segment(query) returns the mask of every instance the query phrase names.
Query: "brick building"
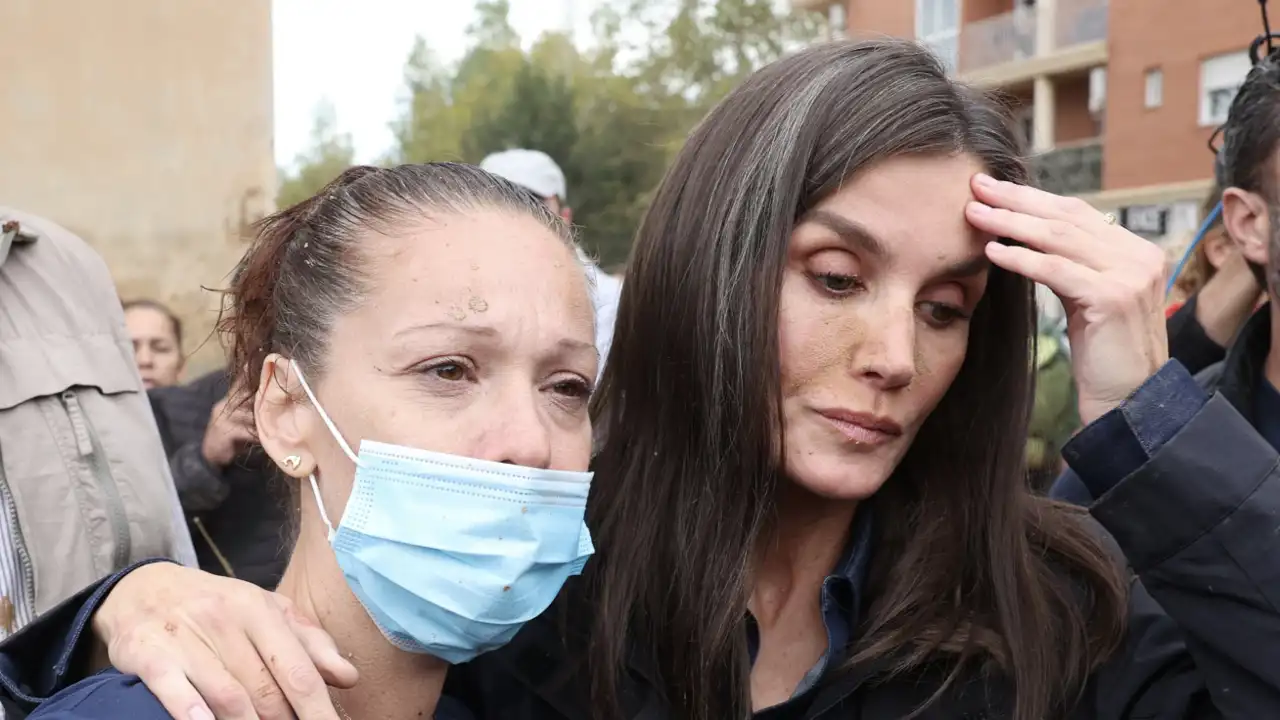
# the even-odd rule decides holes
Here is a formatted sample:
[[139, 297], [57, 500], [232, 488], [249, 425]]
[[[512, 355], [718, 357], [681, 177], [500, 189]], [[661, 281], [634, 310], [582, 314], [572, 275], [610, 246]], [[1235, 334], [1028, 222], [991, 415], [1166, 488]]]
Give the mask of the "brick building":
[[[0, 5], [0, 134], [0, 203], [46, 216], [79, 234], [105, 257], [123, 298], [151, 297], [170, 304], [186, 320], [189, 351], [197, 349], [211, 332], [218, 298], [200, 287], [224, 287], [226, 275], [243, 251], [245, 226], [271, 209], [274, 196], [271, 0], [127, 0], [5, 0]], [[191, 358], [191, 373], [222, 362], [217, 342], [207, 342]]]
[[1262, 30], [1257, 0], [792, 0], [796, 10], [824, 12], [849, 36], [884, 34], [917, 39], [931, 46], [962, 81], [1007, 93], [1022, 129], [1039, 182], [1051, 191], [1082, 196], [1100, 209], [1116, 212], [1130, 229], [1162, 242], [1179, 242], [1193, 232], [1201, 218], [1200, 207], [1212, 187], [1212, 155], [1206, 145], [1250, 67], [1246, 47]]

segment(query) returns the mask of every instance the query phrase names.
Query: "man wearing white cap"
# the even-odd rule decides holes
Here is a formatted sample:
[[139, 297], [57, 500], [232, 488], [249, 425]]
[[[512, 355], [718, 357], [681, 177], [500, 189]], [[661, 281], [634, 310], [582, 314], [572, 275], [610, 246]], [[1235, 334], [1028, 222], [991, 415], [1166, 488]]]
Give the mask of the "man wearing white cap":
[[[568, 222], [572, 222], [572, 210], [566, 203], [566, 180], [561, 169], [550, 156], [540, 151], [525, 149], [512, 149], [488, 155], [480, 164], [480, 168], [524, 187], [543, 199], [544, 203]], [[582, 259], [595, 281], [593, 301], [596, 313], [596, 345], [601, 357], [600, 368], [601, 373], [609, 351], [622, 281], [602, 271], [583, 254]]]

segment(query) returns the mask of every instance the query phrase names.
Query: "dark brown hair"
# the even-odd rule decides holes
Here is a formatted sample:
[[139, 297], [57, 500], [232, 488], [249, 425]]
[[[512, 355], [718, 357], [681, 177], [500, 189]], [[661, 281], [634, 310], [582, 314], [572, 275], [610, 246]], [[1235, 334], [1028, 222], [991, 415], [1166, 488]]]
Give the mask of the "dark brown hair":
[[218, 326], [229, 346], [233, 383], [243, 403], [254, 395], [264, 360], [271, 353], [280, 353], [303, 364], [314, 383], [325, 373], [325, 351], [331, 325], [336, 318], [355, 307], [368, 289], [360, 243], [379, 235], [394, 235], [404, 225], [437, 213], [462, 213], [484, 208], [499, 209], [533, 217], [572, 245], [571, 230], [534, 195], [510, 182], [473, 166], [453, 163], [434, 163], [383, 168], [360, 166], [349, 168], [312, 197], [265, 218], [256, 225], [256, 238], [235, 269]]
[[1271, 268], [1263, 268], [1252, 262], [1248, 264], [1261, 286], [1271, 292], [1280, 290], [1280, 205], [1280, 191], [1274, 179], [1277, 153], [1280, 149], [1280, 52], [1264, 58], [1251, 69], [1232, 102], [1227, 120], [1222, 129], [1222, 145], [1217, 155], [1215, 166], [1218, 185], [1223, 188], [1234, 187], [1260, 195], [1266, 200], [1271, 214], [1272, 234], [1269, 250]]
[[[818, 45], [759, 71], [717, 106], [692, 134], [668, 171], [638, 232], [595, 414], [612, 431], [597, 456], [589, 516], [598, 551], [585, 576], [595, 616], [589, 647], [596, 718], [615, 715], [626, 658], [647, 657], [661, 674], [660, 689], [676, 718], [734, 720], [750, 716], [749, 669], [744, 628], [754, 551], [771, 526], [781, 483], [779, 294], [788, 245], [797, 218], [875, 162], [901, 155], [974, 155], [997, 179], [1028, 181], [1007, 116], [987, 97], [950, 80], [937, 60], [915, 44], [887, 40]], [[1025, 485], [1024, 446], [1032, 397], [1032, 358], [1035, 324], [1032, 284], [1020, 277], [995, 269], [973, 318], [967, 354], [959, 375], [876, 500], [876, 533], [869, 591], [873, 601], [858, 633], [852, 662], [886, 661], [893, 673], [909, 673], [942, 664], [951, 682], [978, 662], [1007, 675], [1016, 689], [1017, 720], [1044, 720], [1074, 702], [1089, 672], [1120, 642], [1126, 613], [1124, 578], [1079, 511], [1031, 495]]]
[[150, 309], [164, 315], [170, 322], [175, 339], [176, 348], [181, 352], [183, 336], [183, 325], [180, 318], [167, 306], [160, 302], [155, 300], [143, 298], [131, 300], [122, 303], [122, 308], [125, 313], [134, 308]]

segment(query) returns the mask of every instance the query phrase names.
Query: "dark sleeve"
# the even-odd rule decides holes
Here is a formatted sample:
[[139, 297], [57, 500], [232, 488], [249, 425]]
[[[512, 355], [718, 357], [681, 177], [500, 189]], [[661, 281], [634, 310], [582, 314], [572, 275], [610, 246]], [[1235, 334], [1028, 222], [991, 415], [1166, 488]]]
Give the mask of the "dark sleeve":
[[171, 456], [176, 448], [177, 444], [172, 432], [171, 424], [161, 403], [153, 392], [149, 392], [148, 397], [157, 426], [166, 457]]
[[84, 680], [61, 692], [42, 705], [30, 716], [30, 720], [167, 720], [171, 717], [160, 702], [146, 687], [137, 676], [121, 674], [113, 670], [108, 670]]
[[1063, 448], [1063, 457], [1094, 498], [1100, 498], [1123, 479], [1142, 467], [1201, 411], [1209, 398], [1182, 365], [1172, 359], [1153, 375], [1121, 405], [1085, 427]]
[[221, 471], [213, 466], [204, 458], [202, 440], [188, 442], [179, 447], [169, 458], [171, 473], [183, 510], [189, 513], [210, 511], [219, 507], [229, 494], [231, 487]]
[[1198, 296], [1193, 296], [1167, 320], [1167, 332], [1170, 357], [1180, 362], [1190, 373], [1195, 374], [1225, 358], [1226, 349], [1209, 338], [1195, 315]]
[[119, 580], [138, 567], [155, 562], [169, 562], [165, 559], [149, 559], [131, 566], [84, 589], [48, 612], [42, 615], [0, 644], [0, 693], [28, 710], [67, 686], [84, 678], [88, 669], [93, 636], [89, 623], [93, 615]]
[[1072, 470], [1068, 469], [1055, 480], [1048, 493], [1051, 499], [1062, 501], [1085, 507], [1092, 505], [1094, 498], [1088, 488]]
[[168, 428], [169, 440], [165, 443], [171, 471], [181, 505], [186, 512], [207, 512], [218, 508], [230, 493], [230, 486], [220, 469], [209, 464], [203, 455], [203, 440], [213, 408], [226, 392], [225, 372], [220, 371], [206, 375], [187, 385], [153, 390], [150, 395], [159, 423]]
[[1280, 718], [1280, 554], [1275, 552], [1280, 503], [1280, 473], [1276, 452], [1223, 397], [1217, 395], [1208, 402], [1143, 464], [1097, 500], [1090, 511], [1115, 540], [1142, 582], [1135, 587], [1128, 644], [1097, 674], [1091, 690], [1097, 718], [1175, 720]]

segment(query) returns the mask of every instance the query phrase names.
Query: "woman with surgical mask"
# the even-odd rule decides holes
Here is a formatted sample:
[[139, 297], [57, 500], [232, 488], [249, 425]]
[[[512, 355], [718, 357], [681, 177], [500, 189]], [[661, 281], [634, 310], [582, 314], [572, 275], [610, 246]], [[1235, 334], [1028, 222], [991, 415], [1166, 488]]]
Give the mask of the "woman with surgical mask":
[[[587, 405], [598, 366], [588, 281], [567, 226], [526, 192], [477, 168], [452, 164], [350, 169], [313, 198], [264, 220], [260, 234], [236, 271], [223, 324], [239, 376], [233, 386], [247, 387], [260, 443], [296, 491], [300, 509], [294, 550], [277, 593], [289, 599], [298, 617], [330, 633], [363, 680], [352, 689], [332, 691], [333, 703], [343, 718], [466, 718], [465, 709], [439, 697], [447, 668], [507, 643], [524, 623], [544, 611], [593, 550], [583, 519], [589, 481], [590, 426]], [[189, 708], [165, 708], [136, 677], [107, 671], [75, 685], [43, 706], [33, 718], [188, 718]]]

